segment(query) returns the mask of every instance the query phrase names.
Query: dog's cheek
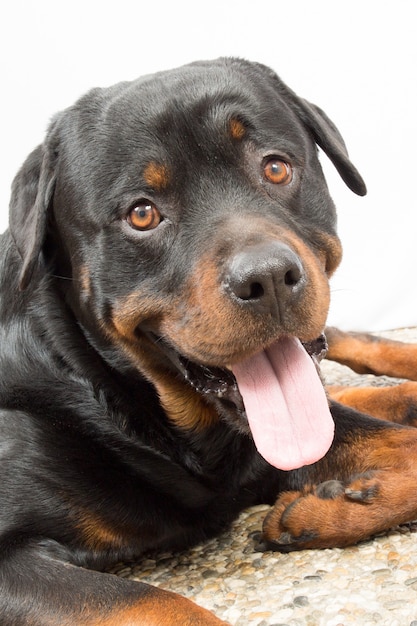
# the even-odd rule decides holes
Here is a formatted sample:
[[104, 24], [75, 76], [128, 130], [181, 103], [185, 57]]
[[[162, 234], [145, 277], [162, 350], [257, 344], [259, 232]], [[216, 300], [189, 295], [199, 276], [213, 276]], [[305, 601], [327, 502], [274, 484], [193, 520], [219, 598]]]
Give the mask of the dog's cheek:
[[343, 252], [340, 240], [337, 236], [321, 232], [314, 232], [314, 241], [316, 245], [319, 245], [318, 252], [319, 259], [321, 260], [327, 276], [330, 278], [341, 263]]
[[295, 251], [302, 261], [307, 278], [307, 282], [303, 299], [299, 304], [294, 311], [294, 319], [299, 325], [298, 333], [294, 328], [294, 334], [304, 341], [308, 341], [317, 336], [322, 332], [326, 321], [330, 304], [330, 289], [328, 279], [329, 278], [327, 266], [329, 256], [326, 252], [317, 254], [297, 236], [289, 232], [285, 232], [285, 240]]
[[153, 296], [146, 292], [137, 290], [127, 295], [119, 298], [112, 304], [110, 324], [112, 327], [112, 332], [115, 332], [128, 341], [135, 341], [137, 337], [137, 331], [140, 325], [148, 321], [151, 325], [161, 316], [168, 305], [163, 298]]

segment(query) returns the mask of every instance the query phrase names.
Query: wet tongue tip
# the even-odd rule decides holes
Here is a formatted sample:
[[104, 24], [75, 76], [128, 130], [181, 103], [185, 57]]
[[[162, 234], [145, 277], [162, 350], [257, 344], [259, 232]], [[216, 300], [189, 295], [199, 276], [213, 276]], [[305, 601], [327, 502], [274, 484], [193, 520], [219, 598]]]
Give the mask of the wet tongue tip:
[[312, 360], [296, 337], [283, 337], [265, 350], [233, 366], [233, 370], [244, 404], [249, 424], [256, 447], [268, 463], [282, 470], [290, 470], [314, 463], [324, 456], [332, 443], [334, 434], [334, 423], [331, 416], [324, 388]]

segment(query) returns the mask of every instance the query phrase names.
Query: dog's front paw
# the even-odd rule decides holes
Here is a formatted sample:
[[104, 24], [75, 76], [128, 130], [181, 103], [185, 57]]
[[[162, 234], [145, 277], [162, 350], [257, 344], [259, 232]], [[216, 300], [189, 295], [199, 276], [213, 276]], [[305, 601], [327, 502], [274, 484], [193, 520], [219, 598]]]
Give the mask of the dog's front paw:
[[348, 485], [336, 480], [331, 480], [305, 489], [301, 492], [284, 492], [279, 498], [264, 520], [263, 530], [258, 547], [261, 550], [277, 550], [283, 552], [314, 548], [341, 547], [353, 544], [380, 530], [388, 529], [391, 525], [380, 500], [381, 488], [379, 473], [366, 473], [351, 480]]

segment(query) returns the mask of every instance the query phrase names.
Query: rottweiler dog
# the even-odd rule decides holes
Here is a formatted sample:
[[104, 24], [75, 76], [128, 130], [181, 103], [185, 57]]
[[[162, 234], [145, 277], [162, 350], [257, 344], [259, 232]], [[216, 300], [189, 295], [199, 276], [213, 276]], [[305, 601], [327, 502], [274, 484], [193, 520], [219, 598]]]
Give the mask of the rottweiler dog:
[[[375, 419], [334, 401], [328, 401], [316, 367], [325, 350], [324, 330], [329, 303], [329, 279], [341, 260], [341, 246], [336, 233], [336, 214], [319, 163], [317, 145], [322, 148], [352, 191], [363, 196], [366, 185], [350, 160], [338, 130], [320, 109], [295, 95], [267, 66], [229, 58], [197, 63], [90, 92], [52, 120], [45, 142], [31, 153], [13, 182], [9, 230], [1, 237], [0, 442], [0, 619], [2, 626], [217, 625], [220, 619], [178, 595], [102, 572], [113, 562], [130, 561], [147, 550], [181, 549], [222, 532], [243, 508], [259, 503], [271, 503], [260, 542], [264, 548], [285, 551], [348, 545], [417, 516], [417, 430], [408, 426]], [[332, 334], [334, 359], [346, 337]], [[415, 389], [408, 396], [408, 413], [417, 405]], [[393, 408], [388, 418], [399, 418]]]

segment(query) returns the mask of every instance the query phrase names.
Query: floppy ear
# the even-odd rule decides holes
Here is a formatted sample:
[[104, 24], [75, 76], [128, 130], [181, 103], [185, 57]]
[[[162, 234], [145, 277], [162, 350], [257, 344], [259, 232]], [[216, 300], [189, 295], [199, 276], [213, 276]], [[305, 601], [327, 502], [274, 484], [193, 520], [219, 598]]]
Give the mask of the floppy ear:
[[318, 107], [292, 94], [295, 99], [299, 117], [303, 122], [312, 132], [316, 142], [327, 155], [334, 165], [347, 186], [355, 193], [362, 196], [366, 194], [366, 186], [360, 174], [350, 160], [348, 154], [344, 141], [337, 128], [324, 112]]
[[34, 150], [27, 159], [13, 181], [9, 215], [10, 231], [23, 262], [19, 285], [22, 290], [28, 286], [35, 268], [38, 262], [46, 236], [47, 229], [48, 209], [52, 199], [55, 184], [54, 157], [48, 145], [44, 144]]
[[366, 194], [366, 186], [360, 174], [350, 160], [348, 154], [344, 141], [340, 133], [334, 124], [320, 108], [301, 98], [281, 80], [273, 70], [265, 65], [256, 63], [257, 64], [251, 64], [268, 76], [273, 82], [281, 97], [290, 102], [294, 110], [302, 122], [311, 132], [317, 145], [325, 152], [334, 165], [347, 186], [355, 193], [362, 196]]

